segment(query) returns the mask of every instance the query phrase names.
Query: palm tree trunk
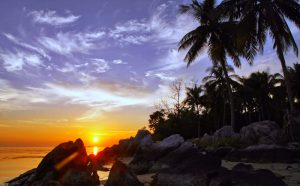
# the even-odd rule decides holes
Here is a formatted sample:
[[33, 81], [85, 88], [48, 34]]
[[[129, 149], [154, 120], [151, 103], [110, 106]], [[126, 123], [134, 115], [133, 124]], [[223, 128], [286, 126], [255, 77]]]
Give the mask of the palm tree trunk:
[[295, 107], [293, 94], [291, 86], [290, 76], [286, 65], [285, 59], [283, 53], [280, 49], [277, 49], [278, 56], [280, 60], [283, 72], [285, 82], [288, 98], [289, 103], [291, 112], [293, 113], [295, 111]]
[[200, 117], [199, 108], [197, 105], [197, 113], [198, 127], [198, 132], [197, 130], [198, 134], [198, 138], [200, 138], [200, 128], [201, 130], [200, 125]]
[[226, 107], [225, 96], [223, 102], [224, 102], [223, 105], [223, 126], [227, 125], [225, 124], [226, 120]]
[[230, 79], [226, 68], [225, 61], [221, 61], [221, 64], [224, 71], [225, 79], [227, 85], [228, 93], [230, 101], [230, 105], [231, 119], [231, 125], [234, 131], [238, 133], [237, 128], [235, 124], [235, 113], [234, 98], [232, 93], [232, 89], [230, 83]]

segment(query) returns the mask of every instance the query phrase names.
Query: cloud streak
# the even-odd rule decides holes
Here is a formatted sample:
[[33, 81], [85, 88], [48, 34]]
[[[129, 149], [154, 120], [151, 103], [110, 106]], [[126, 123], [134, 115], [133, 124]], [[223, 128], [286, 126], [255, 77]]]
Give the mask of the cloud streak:
[[34, 22], [36, 23], [53, 25], [54, 26], [58, 26], [72, 23], [78, 20], [81, 17], [68, 13], [68, 14], [64, 16], [58, 15], [56, 11], [52, 10], [44, 11], [45, 10], [41, 10], [39, 11], [33, 11], [28, 14], [31, 16], [32, 16]]
[[16, 52], [0, 52], [0, 59], [3, 63], [3, 67], [9, 72], [23, 70], [24, 66], [28, 65], [29, 66], [33, 67], [37, 67], [41, 65], [43, 63], [43, 59], [38, 55], [35, 54], [22, 51], [16, 50]]

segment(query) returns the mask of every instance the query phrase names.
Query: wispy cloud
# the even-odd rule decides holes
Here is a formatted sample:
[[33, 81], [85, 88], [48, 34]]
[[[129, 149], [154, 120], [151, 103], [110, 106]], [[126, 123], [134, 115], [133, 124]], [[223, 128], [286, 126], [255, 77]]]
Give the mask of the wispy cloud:
[[169, 14], [171, 8], [175, 8], [170, 2], [161, 5], [155, 10], [152, 16], [148, 19], [142, 19], [138, 20], [136, 19], [128, 20], [127, 22], [123, 23], [116, 24], [114, 28], [110, 30], [109, 35], [111, 38], [118, 40], [119, 43], [124, 45], [129, 44], [140, 44], [148, 42], [152, 43], [157, 41], [162, 46], [168, 46], [173, 45], [179, 41], [184, 35], [186, 33], [194, 28], [196, 28], [197, 24], [191, 17], [187, 15], [183, 15], [179, 14], [174, 16], [176, 18], [171, 20], [167, 18]]
[[110, 66], [109, 66], [107, 61], [103, 59], [95, 58], [93, 59], [92, 60], [92, 66], [93, 64], [95, 68], [94, 69], [95, 72], [99, 73], [103, 73], [109, 70], [110, 68]]
[[16, 50], [15, 52], [7, 51], [6, 52], [0, 51], [0, 59], [3, 63], [3, 67], [9, 72], [15, 71], [22, 70], [25, 65], [30, 65], [28, 66], [36, 67], [42, 64], [43, 63], [43, 59], [39, 55], [27, 52]]
[[52, 10], [46, 10], [48, 11], [41, 10], [39, 11], [33, 11], [28, 14], [31, 16], [32, 16], [34, 22], [44, 24], [48, 24], [56, 26], [68, 24], [72, 23], [78, 20], [81, 17], [72, 14], [69, 12], [65, 14], [67, 15], [61, 16], [63, 15], [58, 15], [56, 11]]
[[7, 33], [3, 33], [4, 36], [8, 39], [15, 44], [30, 50], [33, 51], [37, 52], [38, 53], [44, 57], [50, 60], [52, 58], [42, 49], [26, 43], [21, 41], [21, 40], [17, 38], [11, 34]]
[[67, 32], [65, 33], [61, 32], [57, 33], [55, 37], [50, 37], [44, 36], [39, 38], [37, 41], [47, 49], [56, 53], [64, 55], [68, 55], [73, 53], [75, 52], [84, 53], [88, 53], [88, 51], [96, 47], [95, 42], [103, 38], [105, 34], [106, 33], [102, 31], [99, 31], [95, 32], [89, 32], [85, 33], [79, 32], [80, 33]]
[[122, 61], [124, 60], [118, 59], [116, 59], [111, 62], [114, 64], [127, 64], [127, 62]]

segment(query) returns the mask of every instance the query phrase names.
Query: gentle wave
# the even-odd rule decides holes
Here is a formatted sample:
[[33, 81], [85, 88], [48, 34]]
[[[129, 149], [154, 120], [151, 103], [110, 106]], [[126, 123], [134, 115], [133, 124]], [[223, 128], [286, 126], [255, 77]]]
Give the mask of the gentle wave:
[[46, 156], [18, 156], [16, 157], [5, 157], [1, 158], [2, 160], [13, 159], [19, 159], [34, 158], [43, 158]]

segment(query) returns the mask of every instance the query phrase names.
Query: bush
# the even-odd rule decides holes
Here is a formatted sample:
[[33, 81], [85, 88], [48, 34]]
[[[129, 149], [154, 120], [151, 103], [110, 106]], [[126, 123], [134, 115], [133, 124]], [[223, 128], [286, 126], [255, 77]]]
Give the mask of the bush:
[[245, 146], [244, 142], [243, 144], [239, 137], [231, 137], [215, 139], [212, 136], [211, 138], [201, 139], [197, 139], [192, 142], [199, 148], [205, 148], [203, 149], [212, 148], [227, 147], [240, 148], [244, 148]]

